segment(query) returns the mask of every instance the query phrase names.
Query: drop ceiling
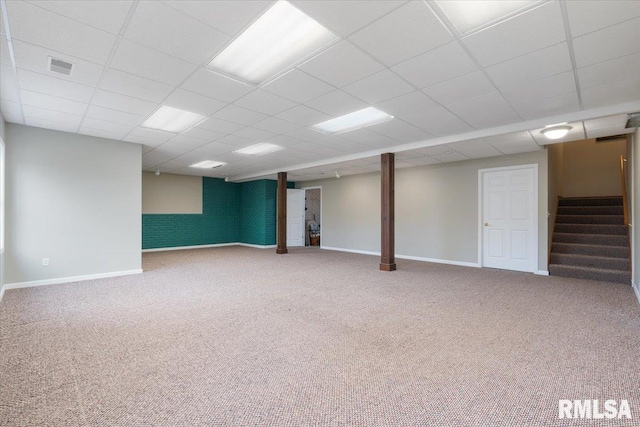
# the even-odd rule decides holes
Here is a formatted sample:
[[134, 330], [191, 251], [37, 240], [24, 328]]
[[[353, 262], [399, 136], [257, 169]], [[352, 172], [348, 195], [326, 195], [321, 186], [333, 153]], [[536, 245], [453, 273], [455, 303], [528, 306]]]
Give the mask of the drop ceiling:
[[[269, 1], [31, 1], [1, 0], [3, 17], [0, 27], [0, 112], [8, 122], [143, 144], [142, 169], [244, 180], [289, 170], [293, 179], [304, 180], [332, 177], [337, 168], [342, 176], [379, 170], [378, 153], [396, 151], [398, 168], [541, 150], [551, 141], [543, 139], [539, 130], [550, 124], [567, 121], [574, 129], [560, 142], [625, 133], [626, 114], [640, 109], [640, 1], [516, 1], [495, 15], [459, 17], [455, 9], [464, 2], [420, 1], [291, 1], [293, 5], [338, 36], [335, 43], [258, 86], [211, 71], [205, 66], [275, 2]], [[333, 136], [313, 130], [312, 125], [371, 106], [394, 116], [393, 120]], [[207, 120], [179, 135], [140, 126], [162, 104], [208, 116]], [[243, 156], [233, 151], [264, 141], [283, 146], [284, 150], [262, 156]], [[49, 57], [74, 64], [69, 77], [48, 71]], [[187, 166], [205, 160], [225, 162], [224, 166], [205, 172]]]

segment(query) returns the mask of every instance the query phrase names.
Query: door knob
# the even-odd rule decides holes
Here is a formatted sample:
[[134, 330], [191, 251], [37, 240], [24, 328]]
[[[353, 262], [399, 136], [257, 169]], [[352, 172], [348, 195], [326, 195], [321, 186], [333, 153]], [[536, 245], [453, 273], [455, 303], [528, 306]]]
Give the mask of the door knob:
[[485, 227], [490, 225], [488, 224], [490, 223], [485, 222], [484, 225]]

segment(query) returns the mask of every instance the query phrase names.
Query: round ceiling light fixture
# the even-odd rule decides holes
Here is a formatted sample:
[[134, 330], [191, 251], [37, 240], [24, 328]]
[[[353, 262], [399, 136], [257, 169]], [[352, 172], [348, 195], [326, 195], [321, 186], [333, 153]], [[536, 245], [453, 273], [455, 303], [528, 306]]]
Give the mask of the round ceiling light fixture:
[[564, 138], [573, 127], [566, 125], [552, 125], [544, 128], [541, 132], [546, 138], [554, 140]]

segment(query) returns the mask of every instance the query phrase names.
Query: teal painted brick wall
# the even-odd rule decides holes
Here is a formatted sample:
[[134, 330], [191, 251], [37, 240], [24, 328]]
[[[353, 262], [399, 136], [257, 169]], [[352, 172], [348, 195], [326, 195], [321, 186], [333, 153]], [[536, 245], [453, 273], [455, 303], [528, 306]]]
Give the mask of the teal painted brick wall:
[[[276, 206], [277, 182], [272, 180], [261, 180], [242, 183], [228, 183], [221, 179], [203, 177], [203, 214], [142, 214], [143, 249], [149, 249], [240, 242], [259, 245], [272, 245], [276, 243]], [[287, 188], [295, 188], [295, 183], [289, 182]]]

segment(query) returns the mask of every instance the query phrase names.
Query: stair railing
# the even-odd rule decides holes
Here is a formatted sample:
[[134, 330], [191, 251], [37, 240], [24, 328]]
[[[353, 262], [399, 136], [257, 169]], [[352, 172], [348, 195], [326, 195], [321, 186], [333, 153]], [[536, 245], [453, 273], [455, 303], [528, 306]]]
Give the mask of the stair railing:
[[624, 225], [629, 225], [628, 210], [627, 192], [626, 183], [626, 169], [625, 165], [626, 159], [620, 154], [620, 167], [622, 187], [623, 210], [624, 220]]

